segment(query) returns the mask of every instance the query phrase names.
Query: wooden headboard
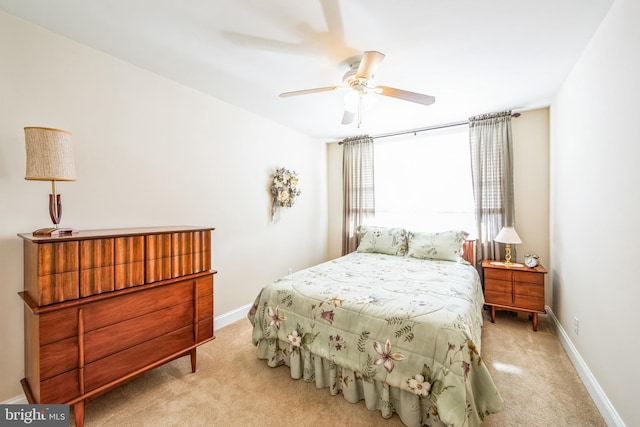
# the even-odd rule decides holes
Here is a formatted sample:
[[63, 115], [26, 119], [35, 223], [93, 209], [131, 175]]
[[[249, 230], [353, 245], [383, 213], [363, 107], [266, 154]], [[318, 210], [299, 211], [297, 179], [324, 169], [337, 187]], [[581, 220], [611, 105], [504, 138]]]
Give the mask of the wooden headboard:
[[474, 268], [476, 264], [476, 240], [465, 240], [462, 247], [463, 249], [463, 256], [462, 254], [463, 259], [470, 263]]

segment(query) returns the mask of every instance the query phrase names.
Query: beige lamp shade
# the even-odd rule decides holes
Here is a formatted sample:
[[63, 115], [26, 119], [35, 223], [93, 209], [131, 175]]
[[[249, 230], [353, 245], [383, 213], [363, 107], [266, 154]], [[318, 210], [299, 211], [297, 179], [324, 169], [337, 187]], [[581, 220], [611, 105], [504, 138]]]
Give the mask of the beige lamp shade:
[[522, 242], [514, 227], [503, 227], [499, 233], [494, 240], [499, 243], [516, 244], [522, 244]]
[[61, 181], [76, 181], [76, 176], [75, 165], [70, 132], [56, 129], [37, 127], [25, 127], [26, 163], [26, 167], [25, 180], [32, 180]]

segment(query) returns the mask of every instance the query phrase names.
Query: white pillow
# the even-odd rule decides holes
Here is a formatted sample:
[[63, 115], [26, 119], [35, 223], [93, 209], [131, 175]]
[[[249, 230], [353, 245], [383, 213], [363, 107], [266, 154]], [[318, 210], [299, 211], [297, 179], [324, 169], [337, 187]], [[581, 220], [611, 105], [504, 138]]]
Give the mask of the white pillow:
[[468, 232], [460, 231], [451, 230], [442, 232], [408, 232], [408, 256], [420, 259], [426, 259], [443, 260], [459, 262], [463, 262], [462, 253], [462, 247], [465, 240], [468, 236]]
[[407, 233], [405, 229], [401, 228], [393, 228], [370, 226], [358, 226], [360, 242], [356, 252], [373, 253], [379, 253], [384, 254], [405, 256], [407, 248]]

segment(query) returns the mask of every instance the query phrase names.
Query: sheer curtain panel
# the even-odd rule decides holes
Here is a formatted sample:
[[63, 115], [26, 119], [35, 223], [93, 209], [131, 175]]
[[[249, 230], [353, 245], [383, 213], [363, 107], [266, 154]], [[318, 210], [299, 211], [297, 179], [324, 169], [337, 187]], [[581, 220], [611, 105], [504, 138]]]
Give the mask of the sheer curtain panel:
[[469, 118], [469, 129], [472, 177], [476, 220], [478, 235], [477, 257], [479, 261], [486, 259], [501, 259], [502, 255], [498, 245], [493, 241], [503, 226], [515, 226], [514, 190], [513, 185], [513, 165], [511, 119], [511, 111], [480, 115]]
[[374, 179], [374, 145], [373, 138], [365, 136], [344, 139], [342, 142], [343, 146], [343, 225], [342, 254], [345, 255], [357, 249], [358, 243], [357, 227], [366, 221], [373, 219], [375, 212]]

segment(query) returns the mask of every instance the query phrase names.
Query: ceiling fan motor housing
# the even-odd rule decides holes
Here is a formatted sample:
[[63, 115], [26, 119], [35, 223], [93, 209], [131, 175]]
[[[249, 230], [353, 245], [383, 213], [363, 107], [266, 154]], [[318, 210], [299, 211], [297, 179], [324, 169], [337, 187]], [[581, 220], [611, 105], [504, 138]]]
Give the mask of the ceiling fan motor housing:
[[356, 62], [352, 64], [350, 69], [344, 74], [343, 79], [344, 84], [349, 87], [359, 92], [365, 93], [367, 88], [368, 83], [367, 79], [361, 77], [357, 77], [358, 67], [359, 69], [360, 62]]

